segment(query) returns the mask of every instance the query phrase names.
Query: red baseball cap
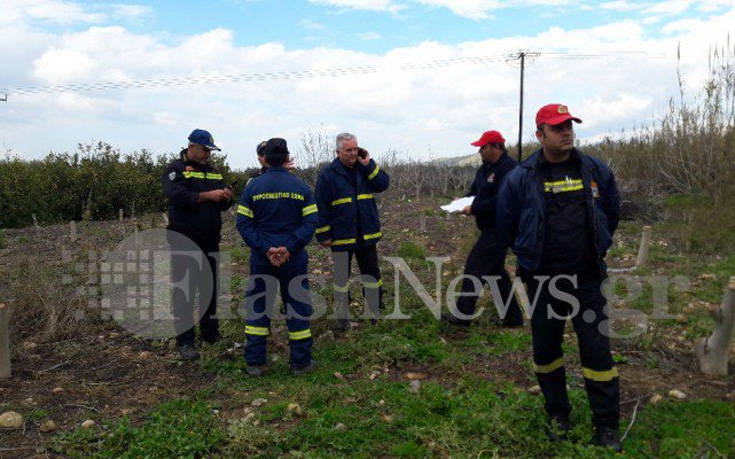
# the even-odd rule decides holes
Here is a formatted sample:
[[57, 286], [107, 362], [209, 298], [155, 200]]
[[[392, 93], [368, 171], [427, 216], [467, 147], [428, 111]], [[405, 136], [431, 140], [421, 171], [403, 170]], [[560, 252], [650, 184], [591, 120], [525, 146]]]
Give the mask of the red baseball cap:
[[554, 126], [562, 123], [570, 119], [577, 123], [582, 123], [582, 120], [570, 114], [566, 105], [560, 104], [548, 104], [539, 109], [536, 115], [536, 126], [538, 127], [542, 124], [546, 124]]
[[499, 132], [494, 130], [490, 130], [492, 131], [487, 131], [483, 133], [480, 139], [472, 143], [473, 146], [482, 147], [490, 143], [505, 143], [505, 140]]

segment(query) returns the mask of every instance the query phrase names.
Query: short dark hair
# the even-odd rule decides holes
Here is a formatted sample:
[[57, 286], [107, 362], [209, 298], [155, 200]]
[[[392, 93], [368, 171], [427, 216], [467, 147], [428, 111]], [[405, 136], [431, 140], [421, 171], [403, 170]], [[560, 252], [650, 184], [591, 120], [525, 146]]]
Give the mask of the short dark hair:
[[264, 155], [266, 163], [272, 167], [282, 166], [286, 161], [288, 159], [289, 153], [286, 140], [282, 138], [270, 138], [264, 147]]
[[257, 156], [263, 156], [264, 154], [264, 149], [266, 145], [267, 142], [264, 140], [257, 145], [256, 150]]
[[498, 148], [502, 150], [505, 153], [507, 153], [507, 149], [504, 143], [495, 143], [494, 145]]

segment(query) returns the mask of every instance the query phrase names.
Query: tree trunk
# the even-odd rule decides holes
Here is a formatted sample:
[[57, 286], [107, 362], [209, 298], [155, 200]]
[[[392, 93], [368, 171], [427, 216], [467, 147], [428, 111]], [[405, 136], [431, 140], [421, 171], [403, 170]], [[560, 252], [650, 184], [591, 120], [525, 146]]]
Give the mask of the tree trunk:
[[701, 371], [706, 374], [712, 376], [726, 376], [729, 356], [729, 345], [733, 332], [733, 326], [735, 323], [735, 276], [729, 278], [729, 281], [723, 299], [721, 306], [712, 312], [716, 323], [714, 333], [708, 338], [704, 338], [697, 343], [696, 347], [696, 351], [700, 366]]

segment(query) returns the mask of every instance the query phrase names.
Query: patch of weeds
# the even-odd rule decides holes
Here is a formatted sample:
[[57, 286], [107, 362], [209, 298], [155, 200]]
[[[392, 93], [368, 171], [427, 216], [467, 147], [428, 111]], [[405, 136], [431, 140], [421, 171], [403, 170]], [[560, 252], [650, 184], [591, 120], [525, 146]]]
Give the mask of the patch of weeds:
[[399, 256], [404, 258], [425, 259], [425, 250], [423, 246], [412, 242], [402, 242], [399, 247]]
[[28, 415], [28, 419], [32, 421], [39, 421], [41, 420], [49, 417], [51, 413], [49, 410], [44, 409], [40, 408], [36, 408], [31, 411]]
[[0, 249], [2, 249], [6, 248], [6, 240], [5, 233], [3, 229], [0, 229]]
[[277, 456], [284, 442], [284, 436], [280, 433], [259, 422], [256, 423], [251, 419], [244, 418], [231, 422], [227, 430], [228, 436], [228, 444], [224, 452], [224, 457], [272, 457]]
[[53, 451], [69, 456], [118, 457], [198, 457], [211, 455], [221, 447], [226, 435], [219, 429], [210, 405], [200, 401], [174, 400], [158, 406], [140, 428], [133, 426], [128, 418], [124, 418], [115, 425], [107, 425], [108, 434], [101, 430], [80, 429], [70, 432], [63, 432], [55, 436], [52, 441]]
[[249, 260], [249, 255], [250, 251], [249, 251], [248, 247], [237, 245], [230, 249], [230, 254], [232, 262], [239, 264], [247, 264]]
[[238, 274], [232, 274], [230, 281], [230, 290], [233, 295], [238, 295], [243, 293], [242, 289], [243, 281], [243, 277]]
[[735, 425], [735, 405], [725, 402], [705, 400], [687, 402], [667, 401], [654, 405], [648, 405], [639, 414], [638, 420], [632, 428], [625, 446], [626, 453], [633, 457], [730, 457], [735, 455], [735, 438], [732, 434], [731, 426]]
[[531, 338], [530, 334], [524, 331], [523, 332], [501, 331], [491, 331], [487, 338], [488, 344], [493, 355], [501, 356], [511, 352], [523, 352], [532, 348]]

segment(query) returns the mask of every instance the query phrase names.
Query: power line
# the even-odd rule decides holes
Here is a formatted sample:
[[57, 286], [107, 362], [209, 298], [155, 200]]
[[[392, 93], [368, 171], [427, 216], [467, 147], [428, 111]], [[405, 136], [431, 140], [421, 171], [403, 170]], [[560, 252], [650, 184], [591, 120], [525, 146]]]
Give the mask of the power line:
[[[24, 95], [46, 94], [68, 92], [80, 92], [143, 88], [161, 88], [190, 85], [287, 80], [374, 74], [394, 68], [403, 71], [428, 70], [462, 64], [478, 65], [494, 62], [508, 61], [508, 54], [496, 55], [473, 56], [400, 63], [395, 65], [371, 66], [362, 66], [254, 73], [215, 75], [199, 75], [179, 77], [165, 77], [140, 80], [75, 83], [59, 85], [19, 87], [5, 91], [5, 98], [0, 101], [7, 101], [7, 94]], [[575, 54], [556, 52], [544, 52], [526, 53], [526, 57], [548, 57], [553, 58], [588, 59], [621, 55], [638, 55], [651, 58], [668, 57], [664, 55], [652, 55], [644, 51], [610, 51], [602, 53]], [[515, 54], [512, 59], [517, 60], [519, 55]]]
[[[284, 71], [222, 75], [202, 75], [183, 77], [165, 77], [153, 79], [113, 82], [109, 81], [104, 82], [77, 83], [61, 85], [29, 87], [19, 87], [8, 92], [17, 95], [28, 95], [67, 92], [97, 91], [115, 89], [166, 87], [201, 84], [213, 84], [275, 80], [291, 80], [326, 77], [335, 77], [353, 75], [375, 74], [390, 69], [390, 66], [356, 66], [351, 67], [313, 69], [293, 71]], [[395, 68], [402, 71], [435, 69], [460, 64], [483, 64], [504, 60], [504, 55], [489, 55], [485, 56], [463, 57], [417, 62], [408, 62], [396, 65]]]

